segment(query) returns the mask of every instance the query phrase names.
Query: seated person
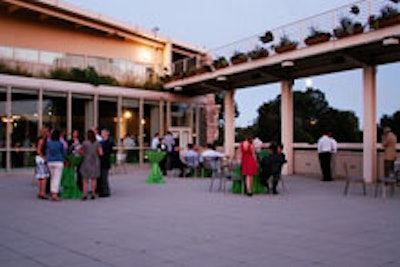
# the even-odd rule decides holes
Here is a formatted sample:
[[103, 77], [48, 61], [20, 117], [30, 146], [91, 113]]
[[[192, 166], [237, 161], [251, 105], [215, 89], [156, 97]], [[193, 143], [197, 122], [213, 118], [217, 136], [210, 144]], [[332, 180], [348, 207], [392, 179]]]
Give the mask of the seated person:
[[272, 176], [272, 194], [278, 194], [277, 190], [277, 186], [281, 175], [281, 171], [282, 165], [286, 162], [285, 155], [282, 153], [278, 154], [278, 150], [277, 145], [271, 144], [269, 148], [269, 155], [262, 158], [261, 163], [261, 168], [262, 170], [260, 174], [260, 183], [265, 186], [269, 193], [269, 184]]
[[[186, 167], [190, 169], [196, 169], [199, 165], [199, 155], [194, 149], [194, 148], [193, 144], [188, 144], [187, 146], [187, 150], [183, 152], [183, 162]], [[188, 176], [191, 174], [189, 173], [185, 175]]]
[[223, 153], [216, 151], [212, 144], [207, 144], [207, 148], [201, 153], [200, 157], [200, 161], [202, 161], [202, 159], [206, 157], [210, 157], [223, 158], [227, 156]]

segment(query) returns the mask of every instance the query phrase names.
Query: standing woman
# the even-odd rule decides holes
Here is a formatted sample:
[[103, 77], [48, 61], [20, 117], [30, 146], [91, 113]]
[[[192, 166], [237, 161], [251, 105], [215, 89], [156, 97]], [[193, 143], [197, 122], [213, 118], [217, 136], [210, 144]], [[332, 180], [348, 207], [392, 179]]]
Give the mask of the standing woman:
[[37, 139], [37, 155], [35, 159], [36, 161], [35, 176], [37, 180], [39, 194], [38, 192], [38, 198], [41, 199], [48, 199], [48, 198], [46, 194], [47, 178], [48, 179], [50, 175], [48, 168], [46, 164], [46, 153], [48, 133], [48, 129], [45, 127], [41, 130], [41, 134]]
[[59, 191], [62, 174], [64, 163], [65, 150], [63, 144], [60, 140], [60, 131], [54, 129], [51, 135], [51, 140], [47, 142], [47, 156], [48, 166], [51, 174], [50, 183], [51, 201], [59, 201], [58, 195]]
[[246, 193], [248, 196], [252, 196], [253, 176], [258, 173], [256, 172], [258, 171], [257, 167], [257, 158], [256, 156], [254, 147], [252, 143], [252, 137], [248, 135], [242, 143], [240, 143], [241, 166], [241, 174], [246, 176], [246, 181], [245, 179], [246, 187]]
[[83, 188], [82, 186], [83, 195], [82, 200], [86, 200], [88, 192], [88, 186], [89, 178], [91, 181], [91, 199], [95, 199], [96, 188], [97, 184], [97, 180], [100, 175], [100, 160], [99, 156], [103, 155], [102, 147], [96, 139], [95, 131], [91, 130], [88, 130], [86, 140], [82, 144], [82, 148], [81, 153], [84, 157], [80, 168], [80, 172], [82, 176], [83, 182]]

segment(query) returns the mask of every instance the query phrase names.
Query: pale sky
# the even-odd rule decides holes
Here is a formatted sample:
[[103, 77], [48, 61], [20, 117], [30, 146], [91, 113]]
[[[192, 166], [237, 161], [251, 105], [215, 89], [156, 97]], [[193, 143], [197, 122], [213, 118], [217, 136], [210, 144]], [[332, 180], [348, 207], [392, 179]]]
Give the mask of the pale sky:
[[[277, 1], [255, 0], [240, 1], [236, 0], [205, 0], [199, 1], [171, 0], [149, 0], [143, 1], [121, 0], [106, 1], [92, 0], [63, 0], [78, 6], [136, 26], [150, 30], [157, 27], [161, 35], [166, 36], [211, 50], [254, 35], [261, 34], [267, 30], [275, 28], [346, 5], [354, 3], [354, 0], [338, 0], [332, 1], [310, 0], [283, 0]], [[320, 76], [311, 77], [313, 87], [323, 90], [331, 106], [338, 109], [354, 111], [358, 117], [362, 120], [362, 70], [357, 70], [350, 71]], [[392, 115], [395, 111], [400, 109], [400, 86], [397, 77], [400, 73], [400, 63], [378, 66], [377, 83], [377, 120], [384, 114]], [[257, 110], [262, 104], [275, 98], [280, 92], [280, 83], [236, 90], [235, 99], [238, 104], [240, 115], [235, 122], [235, 126], [246, 126], [252, 123], [257, 117]], [[295, 81], [294, 90], [304, 90], [306, 86], [306, 79]]]

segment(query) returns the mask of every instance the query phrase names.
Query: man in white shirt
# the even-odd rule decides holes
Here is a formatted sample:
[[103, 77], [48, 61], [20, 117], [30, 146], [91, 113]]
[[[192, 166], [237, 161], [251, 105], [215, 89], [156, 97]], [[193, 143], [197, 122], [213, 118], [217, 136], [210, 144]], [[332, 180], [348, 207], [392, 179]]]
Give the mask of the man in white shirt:
[[204, 150], [201, 154], [200, 162], [205, 157], [211, 157], [222, 158], [226, 157], [226, 155], [222, 153], [215, 150], [211, 144], [207, 144], [207, 149]]
[[151, 143], [151, 149], [153, 150], [157, 150], [160, 143], [160, 134], [157, 132], [154, 136]]
[[336, 153], [337, 151], [337, 142], [331, 136], [331, 132], [329, 131], [325, 131], [323, 135], [318, 141], [318, 152], [321, 169], [322, 171], [323, 177], [322, 181], [332, 181], [331, 168], [331, 160], [332, 154]]

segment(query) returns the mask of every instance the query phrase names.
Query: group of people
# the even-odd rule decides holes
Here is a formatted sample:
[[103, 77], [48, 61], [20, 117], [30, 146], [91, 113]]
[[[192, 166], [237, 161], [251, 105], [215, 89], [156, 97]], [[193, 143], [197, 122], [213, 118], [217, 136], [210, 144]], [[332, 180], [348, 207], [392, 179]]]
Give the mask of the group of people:
[[[87, 200], [89, 191], [89, 180], [91, 185], [91, 199], [95, 199], [97, 192], [99, 197], [106, 197], [110, 196], [110, 190], [108, 180], [108, 175], [110, 167], [110, 156], [112, 152], [113, 143], [110, 139], [110, 134], [108, 130], [104, 128], [99, 135], [96, 126], [87, 131], [85, 140], [81, 140], [77, 130], [73, 131], [71, 140], [66, 141], [63, 134], [59, 130], [55, 129], [51, 130], [44, 126], [37, 140], [37, 150], [35, 174], [38, 186], [38, 198], [43, 199], [48, 199], [47, 191], [50, 191], [50, 199], [53, 201], [59, 201], [60, 184], [67, 155], [83, 157], [82, 161], [77, 168], [77, 182], [78, 186], [82, 191], [82, 200]], [[49, 190], [47, 190], [48, 180], [50, 184]]]
[[245, 176], [245, 187], [247, 196], [252, 196], [253, 178], [258, 172], [258, 164], [260, 164], [261, 170], [259, 174], [259, 180], [261, 185], [265, 186], [267, 193], [270, 193], [270, 184], [272, 184], [272, 194], [278, 195], [277, 186], [281, 177], [281, 171], [283, 164], [287, 163], [286, 157], [282, 150], [284, 145], [280, 144], [270, 143], [268, 155], [259, 159], [256, 154], [256, 150], [259, 146], [258, 141], [254, 144], [252, 136], [247, 136], [244, 141], [240, 143], [238, 157], [241, 164], [241, 175]]

